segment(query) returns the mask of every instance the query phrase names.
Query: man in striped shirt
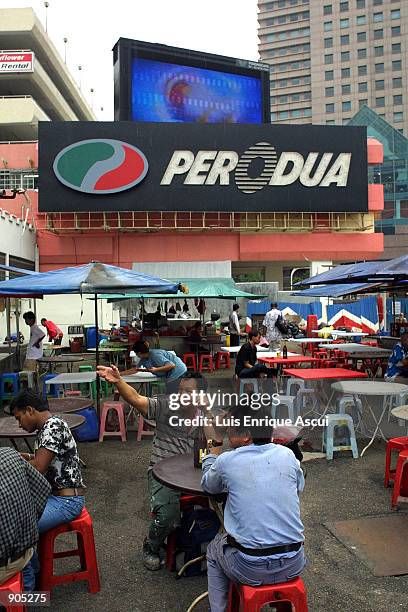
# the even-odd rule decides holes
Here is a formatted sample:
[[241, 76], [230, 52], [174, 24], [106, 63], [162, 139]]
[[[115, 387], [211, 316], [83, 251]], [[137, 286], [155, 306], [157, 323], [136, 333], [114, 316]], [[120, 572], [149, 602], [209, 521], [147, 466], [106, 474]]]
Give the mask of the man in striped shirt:
[[[190, 405], [181, 405], [178, 411], [173, 411], [170, 407], [169, 397], [164, 396], [153, 398], [149, 398], [141, 395], [132, 387], [123, 381], [117, 368], [111, 367], [98, 366], [98, 374], [109, 382], [115, 384], [123, 399], [138, 410], [146, 419], [156, 421], [156, 426], [148, 472], [148, 480], [150, 503], [150, 508], [153, 518], [151, 522], [148, 535], [144, 542], [143, 549], [143, 562], [145, 567], [150, 570], [158, 570], [161, 566], [159, 554], [160, 549], [166, 538], [180, 523], [180, 492], [163, 485], [154, 478], [152, 471], [153, 466], [158, 462], [170, 456], [193, 452], [194, 446], [194, 438], [197, 434], [197, 428], [178, 425], [169, 425], [169, 418], [175, 415], [185, 418], [194, 418], [201, 409], [191, 401]], [[191, 372], [186, 372], [185, 376], [180, 380], [179, 395], [185, 399], [193, 397], [193, 392], [206, 391], [206, 381], [199, 373]]]

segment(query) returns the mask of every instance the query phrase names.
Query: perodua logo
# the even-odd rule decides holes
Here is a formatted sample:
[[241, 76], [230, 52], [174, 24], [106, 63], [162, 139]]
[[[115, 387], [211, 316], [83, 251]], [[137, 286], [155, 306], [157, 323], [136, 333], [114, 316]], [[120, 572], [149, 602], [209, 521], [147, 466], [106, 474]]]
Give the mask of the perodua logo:
[[138, 148], [125, 142], [113, 139], [91, 139], [79, 141], [62, 149], [55, 158], [53, 165], [54, 172], [59, 181], [70, 188], [84, 193], [102, 195], [116, 193], [130, 189], [142, 181], [148, 172], [148, 163], [146, 157]]

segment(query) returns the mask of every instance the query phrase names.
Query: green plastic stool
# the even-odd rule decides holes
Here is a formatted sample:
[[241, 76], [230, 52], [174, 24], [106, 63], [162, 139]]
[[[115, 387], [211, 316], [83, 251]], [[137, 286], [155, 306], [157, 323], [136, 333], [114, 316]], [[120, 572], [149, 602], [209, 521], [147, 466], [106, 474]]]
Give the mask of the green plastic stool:
[[166, 383], [163, 381], [154, 381], [150, 383], [150, 393], [151, 395], [164, 394], [166, 393]]
[[[112, 387], [106, 380], [100, 378], [100, 386], [103, 396], [108, 397], [113, 392]], [[78, 367], [80, 372], [85, 372], [94, 371], [94, 367], [91, 365], [82, 365]], [[96, 399], [96, 382], [91, 384], [92, 399]], [[81, 390], [82, 394], [84, 392], [82, 388]], [[83, 385], [84, 389], [87, 386]], [[85, 392], [86, 394], [86, 389]]]
[[[95, 368], [91, 365], [80, 365], [78, 369], [80, 373], [81, 372], [91, 372], [95, 371]], [[96, 382], [92, 382], [90, 386], [91, 388], [91, 395], [92, 399], [96, 399]], [[88, 391], [88, 385], [86, 384], [80, 384], [79, 387], [80, 390], [83, 395], [86, 395]]]

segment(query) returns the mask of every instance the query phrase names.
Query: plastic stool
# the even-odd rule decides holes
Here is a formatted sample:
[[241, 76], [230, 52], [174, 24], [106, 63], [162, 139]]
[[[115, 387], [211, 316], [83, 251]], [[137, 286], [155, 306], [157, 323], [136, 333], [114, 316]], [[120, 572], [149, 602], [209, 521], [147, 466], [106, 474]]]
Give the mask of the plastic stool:
[[139, 442], [141, 441], [143, 436], [153, 436], [155, 432], [154, 430], [146, 429], [145, 428], [145, 421], [142, 415], [140, 413], [138, 417], [138, 422], [137, 441]]
[[182, 357], [182, 360], [188, 369], [192, 369], [194, 371], [198, 370], [197, 369], [196, 355], [193, 353], [184, 353]]
[[[180, 513], [193, 509], [196, 506], [200, 506], [204, 508], [209, 508], [209, 502], [208, 497], [197, 495], [181, 494], [180, 499]], [[166, 552], [166, 567], [169, 571], [173, 571], [175, 566], [175, 561], [177, 549], [177, 539], [178, 531], [176, 530], [167, 535]]]
[[[84, 580], [88, 581], [88, 588], [91, 593], [96, 593], [100, 591], [100, 581], [94, 539], [92, 520], [85, 507], [79, 517], [68, 523], [60, 525], [40, 535], [39, 546], [40, 576], [40, 591], [51, 591], [54, 586], [65, 583], [69, 583]], [[54, 575], [53, 568], [53, 559], [58, 558], [72, 557], [77, 555], [80, 559], [81, 570], [61, 575]], [[77, 548], [73, 550], [66, 550], [59, 552], [54, 552], [54, 543], [59, 534], [77, 532]]]
[[296, 396], [284, 395], [279, 395], [280, 403], [278, 406], [272, 405], [272, 418], [276, 420], [276, 415], [277, 409], [284, 405], [287, 409], [287, 414], [288, 412], [287, 418], [294, 424], [296, 420], [299, 415], [299, 410], [297, 406], [298, 402]]
[[77, 390], [66, 390], [64, 394], [65, 397], [81, 397], [82, 395], [81, 391]]
[[396, 451], [399, 453], [404, 450], [408, 450], [408, 436], [404, 437], [393, 438], [389, 439], [386, 446], [386, 461], [385, 465], [384, 486], [386, 489], [389, 485], [389, 482], [394, 480], [396, 471], [395, 469], [391, 469], [392, 452]]
[[296, 612], [308, 612], [306, 588], [302, 579], [299, 577], [288, 582], [254, 587], [246, 585], [238, 585], [231, 581], [230, 586], [228, 608], [228, 612], [259, 612], [265, 604], [279, 602], [290, 602], [295, 608]]
[[[326, 450], [326, 458], [329, 460], [333, 460], [333, 451], [340, 451], [351, 450], [354, 459], [358, 458], [358, 452], [356, 440], [353, 420], [351, 416], [346, 414], [327, 414], [326, 417], [328, 422], [324, 432], [323, 443], [323, 450]], [[349, 429], [350, 444], [335, 446], [334, 443], [334, 431], [337, 426], [345, 426]]]
[[291, 396], [297, 394], [292, 394], [292, 387], [296, 385], [299, 389], [305, 389], [305, 381], [300, 379], [290, 377], [287, 381], [286, 391], [286, 395]]
[[8, 400], [12, 399], [19, 393], [20, 389], [19, 374], [17, 373], [3, 373], [0, 377], [0, 408], [2, 405], [4, 400]]
[[395, 470], [394, 486], [392, 498], [392, 509], [397, 509], [398, 503], [403, 502], [408, 503], [408, 449], [401, 451], [398, 457], [396, 471]]
[[[199, 372], [201, 372], [205, 370], [212, 372], [214, 369], [214, 365], [212, 355], [208, 354], [201, 354], [199, 357]], [[205, 362], [206, 361], [209, 363], [205, 364]]]
[[80, 365], [78, 369], [79, 372], [85, 372], [94, 371], [94, 367], [91, 365]]
[[[92, 399], [96, 399], [97, 392], [96, 391], [96, 381], [89, 383], [83, 383], [79, 384], [79, 388], [84, 396], [87, 396], [90, 389]], [[96, 369], [91, 365], [80, 365], [78, 369], [79, 372], [92, 372]], [[101, 379], [101, 389], [105, 396], [109, 394], [105, 390], [104, 382], [106, 386], [106, 381], [102, 381], [104, 379]]]
[[19, 378], [20, 390], [27, 389], [38, 390], [38, 377], [37, 372], [33, 371], [21, 371], [19, 374]]
[[345, 394], [337, 400], [337, 414], [345, 414], [345, 410], [347, 405], [351, 405], [352, 408], [356, 409], [360, 420], [363, 410], [362, 402], [360, 398], [352, 395]]
[[[123, 402], [115, 401], [111, 402], [104, 402], [102, 405], [102, 412], [101, 416], [100, 427], [99, 442], [103, 441], [105, 436], [116, 436], [120, 435], [122, 442], [126, 441], [126, 431], [125, 418], [124, 414], [125, 406]], [[119, 422], [119, 431], [115, 431], [111, 432], [105, 430], [106, 425], [106, 421], [108, 414], [111, 409], [116, 411], [118, 416]]]
[[259, 388], [258, 379], [252, 378], [246, 378], [242, 379], [239, 379], [240, 383], [239, 388], [239, 396], [241, 396], [244, 392], [245, 386], [249, 384], [252, 385], [253, 389], [253, 393], [259, 393]]
[[[0, 592], [4, 594], [5, 593], [22, 593], [24, 590], [22, 574], [23, 573], [19, 572], [4, 583], [0, 585]], [[5, 606], [6, 612], [24, 612], [27, 608], [23, 605], [14, 605], [12, 606]]]
[[231, 368], [231, 363], [230, 356], [229, 352], [219, 351], [216, 354], [216, 369], [220, 369], [223, 367], [227, 369]]
[[46, 381], [50, 380], [56, 377], [58, 375], [54, 374], [47, 374], [42, 378], [43, 384], [43, 389], [42, 393], [44, 400], [47, 396], [49, 397], [58, 398], [59, 396], [60, 385], [45, 385]]
[[166, 393], [166, 385], [165, 381], [164, 381], [157, 380], [150, 383], [150, 393], [151, 395], [164, 394]]

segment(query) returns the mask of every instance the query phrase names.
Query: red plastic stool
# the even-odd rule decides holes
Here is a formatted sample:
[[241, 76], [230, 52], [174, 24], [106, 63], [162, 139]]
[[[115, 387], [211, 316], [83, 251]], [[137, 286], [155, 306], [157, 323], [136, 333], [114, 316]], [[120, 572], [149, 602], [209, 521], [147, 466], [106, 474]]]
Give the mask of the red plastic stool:
[[[0, 585], [0, 591], [3, 595], [14, 594], [21, 594], [24, 590], [23, 581], [21, 571], [4, 583]], [[24, 612], [27, 608], [23, 605], [14, 605], [12, 606], [5, 606], [6, 612]]]
[[67, 397], [78, 397], [82, 396], [82, 392], [79, 390], [67, 390], [69, 391], [65, 391], [64, 396]]
[[[212, 372], [214, 369], [214, 365], [212, 355], [208, 354], [201, 354], [199, 358], [199, 372], [201, 372], [205, 370]], [[204, 362], [208, 362], [207, 364]]]
[[231, 363], [230, 356], [229, 352], [219, 351], [216, 354], [216, 369], [221, 369], [221, 367], [228, 369], [231, 367]]
[[196, 355], [193, 353], [184, 353], [182, 359], [187, 368], [187, 369], [191, 369], [195, 371], [197, 370]]
[[137, 441], [139, 442], [141, 441], [143, 436], [153, 436], [155, 432], [155, 431], [151, 429], [147, 429], [148, 425], [141, 414], [139, 414], [138, 418], [138, 422]]
[[389, 482], [394, 480], [396, 471], [395, 469], [391, 469], [391, 464], [392, 452], [396, 451], [399, 453], [404, 450], [408, 449], [408, 437], [404, 437], [392, 438], [387, 442], [386, 451], [385, 476], [384, 474], [384, 486], [385, 488], [389, 487]]
[[392, 498], [392, 509], [397, 509], [398, 503], [403, 502], [408, 503], [408, 449], [407, 449], [400, 452], [398, 457], [397, 464], [394, 481], [394, 486]]
[[283, 602], [290, 602], [295, 608], [296, 612], [308, 612], [306, 589], [302, 579], [299, 577], [289, 582], [253, 587], [246, 585], [237, 585], [231, 581], [230, 586], [228, 608], [228, 612], [259, 612], [264, 605], [268, 603]]
[[[41, 534], [38, 546], [40, 566], [40, 591], [51, 591], [54, 586], [65, 583], [75, 582], [83, 580], [87, 580], [89, 592], [96, 593], [100, 591], [100, 585], [99, 574], [94, 539], [92, 520], [87, 510], [84, 508], [79, 517], [68, 523], [59, 526]], [[59, 558], [78, 556], [80, 559], [81, 570], [61, 575], [54, 575], [53, 566], [54, 559]], [[54, 552], [54, 544], [57, 537], [62, 534], [72, 532], [77, 532], [77, 548], [73, 550], [66, 550], [59, 552]]]
[[[104, 402], [102, 405], [102, 411], [100, 423], [100, 427], [99, 442], [102, 442], [105, 436], [115, 436], [120, 435], [122, 442], [126, 441], [126, 437], [125, 412], [125, 407], [124, 402], [114, 401], [112, 402]], [[106, 431], [106, 422], [108, 414], [111, 409], [116, 411], [119, 421], [119, 431]]]
[[[180, 513], [194, 508], [194, 506], [200, 506], [204, 508], [209, 508], [209, 502], [208, 497], [204, 496], [196, 495], [182, 494], [180, 497]], [[166, 555], [166, 567], [169, 571], [173, 571], [174, 567], [177, 548], [177, 531], [173, 531], [167, 536]]]

